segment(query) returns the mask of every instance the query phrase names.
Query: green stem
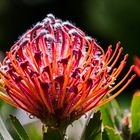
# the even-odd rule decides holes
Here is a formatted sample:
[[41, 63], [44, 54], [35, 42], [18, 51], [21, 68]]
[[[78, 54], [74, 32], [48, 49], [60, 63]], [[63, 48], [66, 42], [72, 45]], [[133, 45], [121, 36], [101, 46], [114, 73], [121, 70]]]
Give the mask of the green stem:
[[43, 140], [64, 140], [65, 138], [65, 129], [56, 128], [52, 127], [49, 127], [45, 125], [43, 127]]

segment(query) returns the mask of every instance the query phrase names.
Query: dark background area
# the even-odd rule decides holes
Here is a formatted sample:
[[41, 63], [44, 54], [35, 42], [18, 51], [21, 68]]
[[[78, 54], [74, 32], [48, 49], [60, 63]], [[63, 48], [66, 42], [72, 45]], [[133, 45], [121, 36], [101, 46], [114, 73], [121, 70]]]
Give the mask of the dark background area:
[[[93, 37], [97, 40], [98, 44], [102, 46], [106, 50], [108, 45], [112, 44], [115, 49], [115, 44], [119, 41], [121, 41], [121, 44], [124, 49], [122, 56], [127, 53], [129, 54], [129, 58], [127, 62], [127, 66], [122, 74], [122, 75], [126, 75], [124, 74], [133, 63], [133, 58], [135, 55], [140, 56], [140, 47], [139, 43], [140, 39], [140, 0], [118, 0], [114, 1], [110, 0], [0, 0], [0, 51], [4, 52], [9, 50], [9, 49], [20, 36], [30, 28], [37, 22], [42, 20], [48, 13], [52, 13], [57, 17], [63, 20], [68, 20], [81, 29], [88, 35]], [[132, 84], [124, 91], [128, 93], [119, 96], [120, 101], [132, 96], [133, 92], [140, 87], [140, 81], [137, 77], [132, 83]]]

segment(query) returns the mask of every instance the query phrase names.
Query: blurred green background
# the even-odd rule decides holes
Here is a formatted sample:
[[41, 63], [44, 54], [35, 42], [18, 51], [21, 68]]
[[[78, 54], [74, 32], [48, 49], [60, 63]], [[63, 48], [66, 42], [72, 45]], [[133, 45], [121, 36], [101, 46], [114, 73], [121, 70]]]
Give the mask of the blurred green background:
[[[30, 28], [37, 22], [42, 20], [48, 13], [52, 13], [57, 17], [64, 20], [68, 20], [81, 29], [88, 35], [94, 37], [98, 43], [100, 45], [106, 50], [108, 45], [112, 44], [115, 49], [115, 44], [119, 41], [121, 41], [121, 44], [124, 49], [122, 56], [127, 53], [129, 54], [129, 58], [127, 62], [127, 66], [123, 72], [122, 77], [126, 72], [128, 70], [129, 66], [133, 64], [133, 56], [136, 55], [140, 56], [139, 42], [140, 40], [140, 0], [113, 0], [115, 1], [109, 0], [0, 0], [0, 51], [3, 52], [8, 51], [11, 46], [17, 41], [20, 36]], [[118, 99], [123, 101], [130, 101], [131, 98], [134, 91], [140, 87], [140, 81], [137, 77], [132, 83], [125, 91], [127, 94], [122, 94]]]

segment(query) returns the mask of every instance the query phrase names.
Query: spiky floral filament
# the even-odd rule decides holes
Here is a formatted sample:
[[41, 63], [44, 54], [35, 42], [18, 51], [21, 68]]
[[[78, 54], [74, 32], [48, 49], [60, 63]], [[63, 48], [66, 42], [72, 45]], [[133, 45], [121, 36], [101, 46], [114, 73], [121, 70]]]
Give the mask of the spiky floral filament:
[[[3, 92], [7, 92], [8, 94], [0, 93], [0, 98], [19, 108], [21, 108], [42, 120], [44, 123], [50, 123], [51, 117], [55, 118], [58, 121], [68, 118], [72, 120], [77, 118], [91, 109], [102, 105], [116, 97], [133, 79], [136, 76], [134, 75], [129, 79], [130, 72], [134, 69], [133, 65], [123, 79], [114, 86], [115, 81], [125, 66], [128, 55], [125, 55], [120, 64], [116, 64], [119, 60], [123, 49], [118, 42], [114, 51], [110, 45], [106, 52], [92, 38], [87, 36], [79, 29], [68, 22], [63, 22], [57, 19], [53, 15], [49, 15], [44, 20], [25, 33], [18, 42], [13, 45], [3, 61], [0, 65], [0, 77], [1, 79], [0, 84], [3, 84], [0, 88]], [[112, 95], [110, 93], [118, 88], [118, 91]], [[110, 94], [109, 98], [102, 100], [107, 94]]]

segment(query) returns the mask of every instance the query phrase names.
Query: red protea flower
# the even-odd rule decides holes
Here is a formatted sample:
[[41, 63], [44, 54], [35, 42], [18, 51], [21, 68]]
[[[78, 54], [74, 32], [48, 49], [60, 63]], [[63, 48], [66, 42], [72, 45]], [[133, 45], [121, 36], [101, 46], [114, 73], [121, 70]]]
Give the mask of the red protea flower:
[[[114, 83], [125, 66], [128, 55], [126, 54], [118, 66], [115, 65], [121, 55], [122, 49], [119, 42], [117, 43], [115, 51], [113, 53], [110, 45], [106, 52], [98, 45], [96, 43], [94, 39], [85, 35], [84, 32], [79, 29], [68, 22], [63, 22], [59, 19], [55, 19], [54, 15], [49, 14], [42, 22], [37, 24], [23, 35], [19, 41], [13, 45], [0, 66], [0, 77], [1, 79], [0, 84], [2, 84], [1, 88], [0, 98], [12, 105], [22, 109], [34, 116], [38, 118], [44, 123], [51, 126], [58, 127], [63, 123], [69, 123], [80, 117], [88, 111], [92, 109], [100, 106], [110, 101], [123, 91], [136, 75], [133, 75], [129, 80], [125, 81], [134, 67], [132, 66], [123, 79], [114, 86]], [[118, 91], [112, 95], [110, 93], [118, 88]]]
[[134, 70], [136, 74], [140, 77], [140, 58], [136, 56], [134, 58], [134, 63], [135, 65]]

